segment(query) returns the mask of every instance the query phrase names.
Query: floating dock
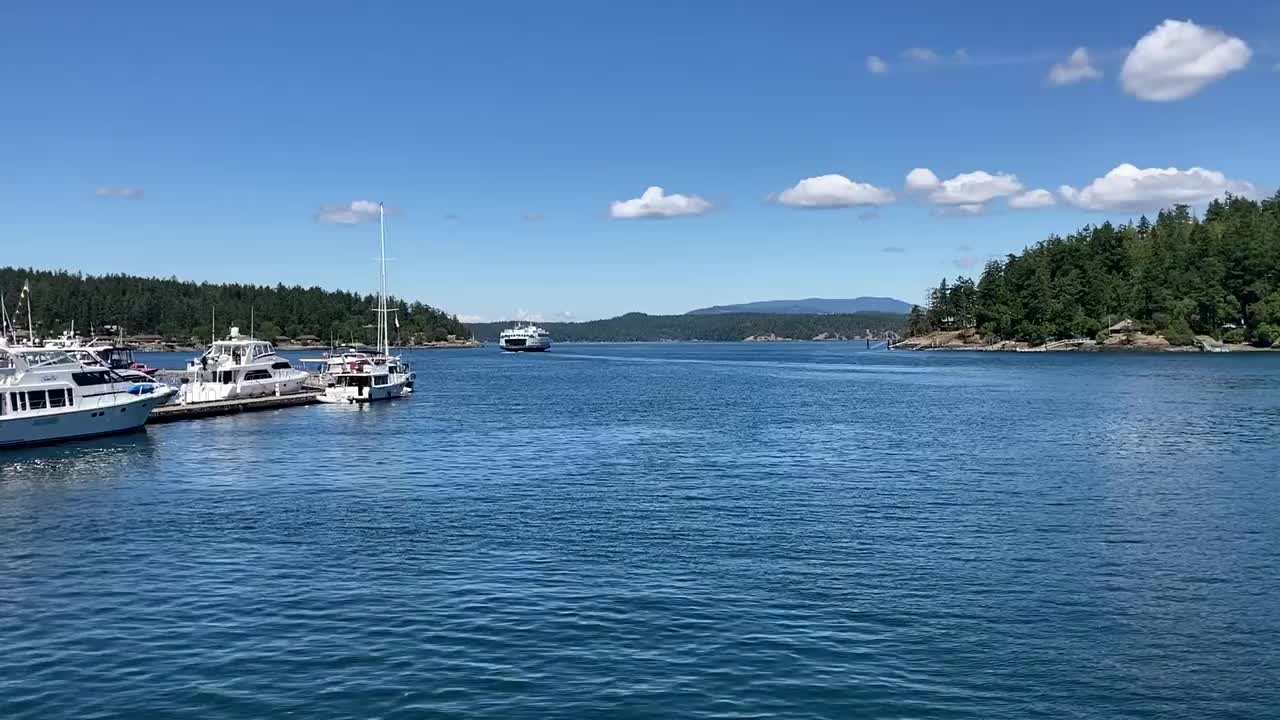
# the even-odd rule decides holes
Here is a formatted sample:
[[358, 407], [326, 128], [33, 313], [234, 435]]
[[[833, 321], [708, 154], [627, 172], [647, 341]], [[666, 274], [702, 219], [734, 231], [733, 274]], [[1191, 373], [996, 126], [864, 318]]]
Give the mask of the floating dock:
[[319, 392], [303, 392], [289, 395], [237, 399], [221, 401], [159, 406], [153, 409], [148, 422], [154, 424], [184, 420], [284, 408], [318, 403]]

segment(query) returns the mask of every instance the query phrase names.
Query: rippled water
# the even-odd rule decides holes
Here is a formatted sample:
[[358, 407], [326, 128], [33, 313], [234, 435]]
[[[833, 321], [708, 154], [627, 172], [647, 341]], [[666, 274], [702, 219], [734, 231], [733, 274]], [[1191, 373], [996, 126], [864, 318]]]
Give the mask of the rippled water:
[[0, 718], [786, 717], [791, 718], [1262, 718], [1280, 713], [1280, 355], [983, 355], [863, 352], [854, 344], [560, 346], [548, 355], [508, 356], [491, 350], [418, 353], [420, 392], [413, 399], [366, 408], [320, 406], [152, 427], [143, 435], [0, 454]]

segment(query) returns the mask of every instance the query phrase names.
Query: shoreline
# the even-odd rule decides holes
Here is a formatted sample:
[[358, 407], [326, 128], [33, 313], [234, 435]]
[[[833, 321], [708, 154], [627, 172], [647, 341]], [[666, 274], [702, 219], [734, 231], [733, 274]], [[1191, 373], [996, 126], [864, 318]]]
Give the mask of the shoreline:
[[1226, 344], [1208, 336], [1195, 336], [1191, 344], [1173, 345], [1164, 336], [1134, 332], [1112, 335], [1100, 342], [1096, 339], [1079, 338], [1051, 341], [1037, 345], [1022, 341], [988, 341], [971, 329], [956, 331], [943, 331], [902, 339], [889, 349], [912, 352], [990, 352], [1013, 353], [1044, 352], [1105, 353], [1208, 353], [1212, 354], [1270, 352], [1280, 349], [1276, 347], [1266, 348], [1245, 344]]

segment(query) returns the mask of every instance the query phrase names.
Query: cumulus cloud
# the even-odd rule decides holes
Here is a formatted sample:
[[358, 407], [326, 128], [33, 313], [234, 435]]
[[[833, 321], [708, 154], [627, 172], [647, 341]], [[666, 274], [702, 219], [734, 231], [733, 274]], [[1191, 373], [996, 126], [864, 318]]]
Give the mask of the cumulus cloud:
[[473, 324], [486, 322], [484, 316], [477, 314], [460, 314], [456, 316], [459, 321], [465, 324]]
[[1120, 75], [1121, 86], [1128, 93], [1142, 100], [1163, 102], [1180, 100], [1195, 94], [1210, 84], [1246, 67], [1252, 56], [1252, 51], [1244, 41], [1215, 29], [1200, 26], [1190, 21], [1165, 20], [1136, 43], [1125, 59]]
[[1057, 200], [1050, 191], [1043, 189], [1035, 189], [1010, 197], [1008, 201], [1008, 207], [1015, 209], [1035, 209], [1051, 207], [1057, 204]]
[[1229, 193], [1246, 196], [1257, 196], [1257, 189], [1249, 183], [1228, 178], [1223, 173], [1198, 167], [1182, 170], [1175, 168], [1153, 168], [1141, 169], [1129, 164], [1122, 164], [1081, 189], [1063, 185], [1058, 192], [1067, 203], [1080, 208], [1092, 210], [1119, 210], [1138, 211], [1158, 208], [1174, 204], [1201, 204]]
[[640, 197], [622, 201], [614, 201], [610, 206], [610, 216], [615, 219], [665, 218], [673, 217], [703, 215], [714, 208], [711, 203], [697, 196], [689, 196], [678, 194], [666, 194], [662, 187], [650, 186]]
[[837, 173], [802, 179], [794, 186], [783, 191], [776, 196], [777, 202], [786, 206], [802, 208], [827, 208], [889, 204], [896, 200], [893, 192], [867, 183], [857, 182]]
[[888, 63], [876, 55], [867, 56], [866, 64], [867, 70], [871, 73], [877, 75], [882, 75], [887, 73], [889, 69]]
[[905, 186], [907, 190], [913, 192], [930, 191], [935, 189], [939, 186], [940, 182], [937, 176], [930, 170], [926, 168], [916, 168], [907, 173]]
[[970, 208], [960, 211], [972, 214], [981, 211], [981, 206], [994, 199], [1009, 196], [1022, 191], [1023, 187], [1015, 175], [1000, 173], [992, 174], [982, 171], [963, 173], [941, 182], [931, 170], [924, 168], [915, 168], [906, 177], [906, 188], [915, 192], [927, 192], [930, 202], [944, 206], [980, 206], [977, 210]]
[[1053, 65], [1047, 78], [1048, 84], [1055, 87], [1073, 84], [1084, 81], [1097, 79], [1102, 77], [1102, 72], [1093, 65], [1087, 49], [1082, 46], [1073, 51], [1066, 61], [1060, 62]]
[[316, 215], [316, 219], [322, 222], [341, 225], [354, 225], [379, 221], [379, 206], [377, 202], [366, 200], [357, 200], [345, 205], [337, 204], [323, 205]]
[[513, 319], [518, 321], [537, 322], [544, 322], [544, 317], [542, 313], [527, 310], [523, 308], [517, 308]]
[[890, 245], [892, 246], [887, 246], [882, 249], [882, 252], [892, 254], [902, 254], [907, 252], [905, 248], [900, 246], [894, 246]]
[[939, 53], [929, 48], [919, 47], [912, 47], [902, 52], [903, 57], [914, 62], [923, 63], [932, 63], [937, 62], [940, 58]]
[[98, 197], [105, 198], [142, 199], [144, 195], [143, 189], [134, 187], [108, 186], [103, 186], [96, 189], [94, 194]]

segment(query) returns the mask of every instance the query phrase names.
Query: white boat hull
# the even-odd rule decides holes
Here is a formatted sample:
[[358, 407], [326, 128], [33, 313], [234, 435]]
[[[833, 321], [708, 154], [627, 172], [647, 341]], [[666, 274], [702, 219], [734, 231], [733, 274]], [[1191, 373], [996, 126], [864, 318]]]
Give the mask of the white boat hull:
[[149, 394], [132, 396], [126, 401], [107, 403], [89, 403], [63, 412], [0, 418], [0, 448], [35, 445], [123, 433], [139, 430], [143, 428], [153, 408], [167, 400], [173, 391], [159, 389]]
[[385, 385], [361, 387], [349, 386], [335, 386], [327, 388], [318, 398], [320, 402], [332, 404], [360, 404], [395, 399], [405, 396], [411, 392], [405, 385], [405, 381], [403, 379]]
[[308, 376], [306, 372], [294, 371], [285, 377], [256, 381], [242, 381], [238, 383], [224, 383], [196, 381], [187, 383], [182, 387], [179, 402], [183, 404], [203, 403], [245, 398], [263, 397], [277, 395], [290, 395], [301, 391]]

